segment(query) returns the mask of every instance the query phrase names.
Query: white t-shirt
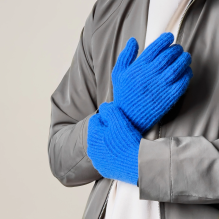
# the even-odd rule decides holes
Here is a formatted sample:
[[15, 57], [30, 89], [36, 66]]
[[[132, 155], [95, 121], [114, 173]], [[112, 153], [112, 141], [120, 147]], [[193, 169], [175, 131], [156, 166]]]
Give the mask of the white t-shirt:
[[[106, 209], [105, 219], [160, 219], [160, 215], [159, 202], [155, 201], [145, 200], [139, 200], [139, 189], [137, 186], [120, 181], [114, 180], [113, 184], [111, 188]], [[148, 21], [145, 44], [145, 48], [157, 38], [164, 32], [172, 32], [175, 38], [174, 43], [175, 43], [177, 33], [181, 18], [186, 8], [190, 1], [191, 0], [150, 0], [149, 10]]]

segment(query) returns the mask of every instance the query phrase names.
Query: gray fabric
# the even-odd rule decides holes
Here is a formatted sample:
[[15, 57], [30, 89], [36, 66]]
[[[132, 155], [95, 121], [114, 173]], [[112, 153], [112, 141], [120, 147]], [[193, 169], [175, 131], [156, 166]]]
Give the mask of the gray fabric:
[[162, 138], [152, 141], [142, 138], [139, 153], [139, 176], [140, 199], [155, 200], [163, 202], [181, 203], [190, 204], [202, 204], [219, 203], [219, 176], [218, 172], [219, 164], [219, 140], [210, 142], [202, 136], [195, 137], [170, 137]]
[[[142, 138], [139, 151], [139, 199], [159, 200], [160, 204], [161, 219], [218, 219], [219, 213], [219, 117], [219, 60], [219, 30], [218, 26], [219, 14], [219, 0], [195, 0], [184, 17], [177, 40], [185, 50], [190, 52], [193, 60], [191, 65], [194, 75], [187, 91], [170, 111], [162, 120], [162, 127], [158, 123], [147, 133]], [[57, 88], [51, 96], [51, 122], [48, 143], [48, 151], [51, 170], [55, 177], [65, 186], [77, 186], [96, 181], [87, 203], [83, 218], [88, 219], [103, 218], [108, 196], [113, 180], [103, 178], [94, 168], [86, 153], [87, 145], [87, 127], [89, 119], [95, 112], [103, 101], [109, 102], [113, 100], [111, 73], [117, 58], [130, 37], [135, 37], [139, 44], [139, 56], [144, 49], [145, 37], [147, 23], [149, 0], [98, 0], [87, 19], [81, 35], [80, 40], [71, 65]]]

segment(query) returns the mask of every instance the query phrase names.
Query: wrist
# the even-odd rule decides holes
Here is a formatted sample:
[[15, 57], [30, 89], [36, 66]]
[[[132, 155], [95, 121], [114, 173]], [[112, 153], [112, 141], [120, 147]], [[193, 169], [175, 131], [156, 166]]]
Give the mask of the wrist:
[[107, 124], [107, 130], [104, 136], [104, 143], [108, 149], [113, 155], [116, 159], [115, 163], [119, 166], [119, 175], [113, 177], [119, 180], [136, 185], [137, 185], [138, 175], [138, 155], [140, 143], [142, 137], [140, 133], [132, 124], [126, 117], [122, 110], [116, 106], [112, 103], [105, 103], [100, 106], [99, 111], [100, 109], [100, 114], [103, 119], [104, 123]]

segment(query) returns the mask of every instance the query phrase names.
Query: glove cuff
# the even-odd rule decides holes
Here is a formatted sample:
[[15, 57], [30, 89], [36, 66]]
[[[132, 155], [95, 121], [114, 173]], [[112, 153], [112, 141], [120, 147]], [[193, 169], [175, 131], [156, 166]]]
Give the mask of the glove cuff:
[[142, 137], [139, 131], [135, 129], [131, 122], [127, 119], [123, 112], [111, 102], [112, 103], [104, 103], [100, 105], [99, 109], [99, 113], [94, 115], [89, 119], [88, 128], [88, 136], [87, 141], [88, 145], [87, 152], [88, 156], [92, 161], [94, 168], [98, 170], [101, 175], [106, 178], [114, 179], [137, 185], [138, 175], [138, 155], [140, 142]]
[[139, 131], [135, 128], [122, 111], [122, 110], [117, 107], [113, 102], [109, 103], [102, 103], [99, 108], [99, 112], [103, 121], [103, 123], [107, 125], [107, 130], [104, 136], [103, 140], [105, 145], [111, 153], [113, 157], [116, 157], [117, 170], [119, 174], [116, 179], [127, 182], [132, 184], [137, 185], [138, 175], [138, 154], [140, 142], [142, 137]]

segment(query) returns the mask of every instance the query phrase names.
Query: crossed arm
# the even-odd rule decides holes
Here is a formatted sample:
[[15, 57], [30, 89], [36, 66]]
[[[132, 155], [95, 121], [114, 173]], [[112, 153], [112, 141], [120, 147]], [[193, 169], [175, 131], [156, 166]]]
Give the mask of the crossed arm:
[[[98, 108], [96, 98], [96, 89], [95, 76], [92, 64], [92, 58], [90, 54], [91, 42], [93, 31], [90, 27], [93, 25], [93, 17], [94, 13], [91, 13], [82, 32], [80, 40], [71, 65], [57, 88], [51, 96], [51, 122], [48, 143], [48, 152], [51, 170], [55, 177], [65, 186], [77, 186], [86, 184], [98, 179], [102, 178], [101, 174], [94, 168], [92, 162], [87, 155], [87, 142], [88, 124], [89, 120], [96, 112]], [[211, 142], [202, 136], [189, 136], [185, 137], [172, 137], [162, 138], [152, 141], [142, 138], [140, 144], [138, 158], [139, 185], [140, 199], [155, 200], [165, 202], [184, 203], [188, 204], [193, 203], [204, 204], [215, 203], [219, 203], [219, 139]]]

